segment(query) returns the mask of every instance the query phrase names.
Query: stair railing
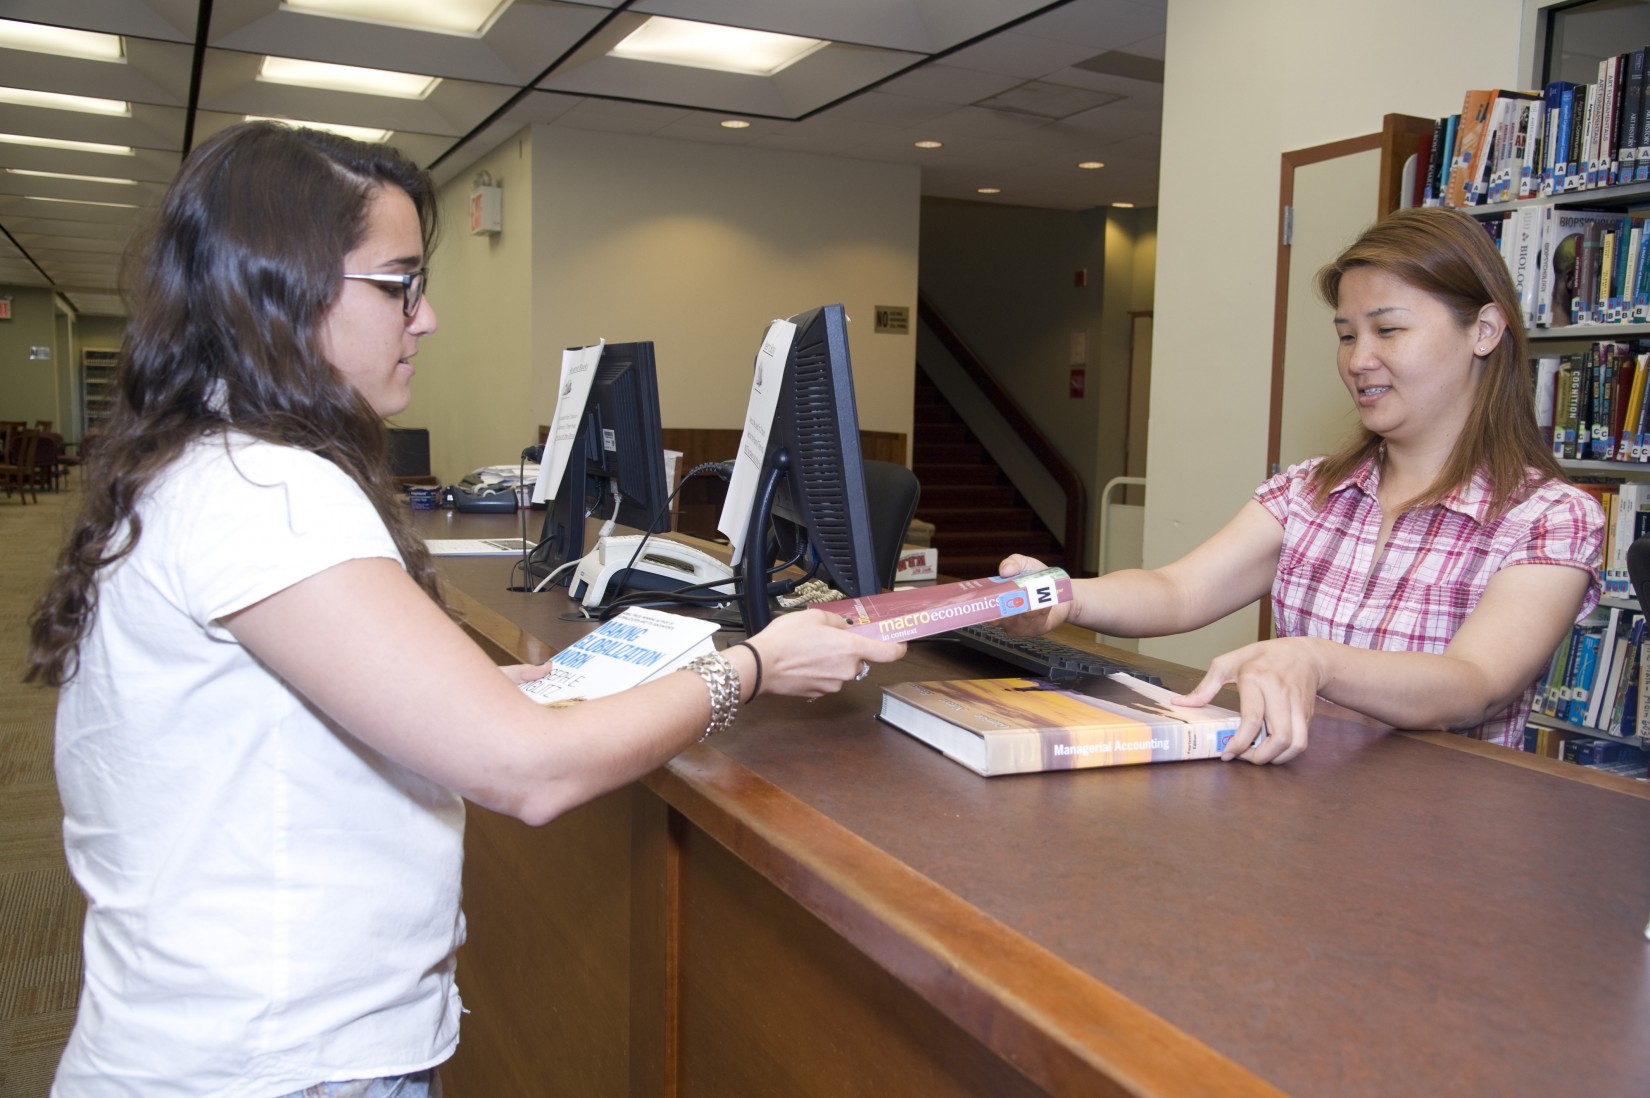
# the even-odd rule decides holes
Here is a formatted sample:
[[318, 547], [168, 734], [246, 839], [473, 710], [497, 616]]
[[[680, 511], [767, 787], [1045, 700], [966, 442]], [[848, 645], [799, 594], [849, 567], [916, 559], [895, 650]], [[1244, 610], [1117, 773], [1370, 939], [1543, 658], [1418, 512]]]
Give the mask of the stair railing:
[[1086, 520], [1084, 484], [1076, 469], [1058, 451], [1024, 411], [1000, 385], [967, 345], [923, 295], [918, 295], [919, 317], [973, 383], [997, 410], [1007, 426], [1017, 434], [1031, 455], [1062, 493], [1065, 503], [1063, 548], [1068, 569], [1075, 575], [1084, 568]]

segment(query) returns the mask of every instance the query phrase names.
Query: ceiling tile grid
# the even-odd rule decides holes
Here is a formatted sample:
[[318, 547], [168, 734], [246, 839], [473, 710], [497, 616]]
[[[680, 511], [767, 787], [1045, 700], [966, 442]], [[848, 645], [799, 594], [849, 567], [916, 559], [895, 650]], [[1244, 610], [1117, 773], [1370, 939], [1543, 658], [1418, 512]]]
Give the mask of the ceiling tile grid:
[[[1165, 0], [722, 0], [500, 0], [473, 33], [442, 33], [303, 11], [304, 0], [0, 0], [0, 20], [121, 36], [122, 57], [115, 61], [79, 59], [8, 46], [0, 21], [0, 284], [54, 287], [81, 311], [119, 313], [118, 267], [126, 243], [150, 216], [189, 146], [250, 115], [389, 131], [387, 139], [446, 183], [525, 126], [534, 124], [919, 165], [924, 195], [1077, 210], [1123, 201], [1155, 205]], [[755, 76], [618, 58], [608, 51], [651, 16], [825, 40], [825, 44], [781, 72]], [[278, 84], [260, 75], [266, 56], [437, 77], [433, 90], [414, 98]], [[119, 113], [87, 113], [34, 93], [117, 101]], [[1077, 170], [1080, 159], [1105, 162], [1099, 171]], [[744, 129], [723, 128], [728, 118], [747, 121]]]

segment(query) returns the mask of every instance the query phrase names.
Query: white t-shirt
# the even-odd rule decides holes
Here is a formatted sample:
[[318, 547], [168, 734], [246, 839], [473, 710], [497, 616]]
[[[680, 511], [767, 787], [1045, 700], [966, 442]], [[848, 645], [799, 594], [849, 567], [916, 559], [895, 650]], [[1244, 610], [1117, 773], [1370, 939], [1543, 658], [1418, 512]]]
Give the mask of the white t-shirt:
[[157, 480], [141, 502], [142, 533], [135, 550], [101, 577], [95, 622], [81, 648], [78, 673], [60, 693], [56, 761], [69, 866], [90, 901], [84, 933], [85, 977], [77, 1021], [57, 1075], [53, 1096], [277, 1096], [317, 1082], [412, 1072], [445, 1061], [457, 1043], [460, 1005], [453, 977], [455, 952], [464, 935], [459, 899], [464, 809], [459, 796], [391, 761], [327, 721], [245, 651], [219, 620], [347, 559], [400, 556], [370, 501], [339, 468], [313, 454], [232, 435], [203, 438]]

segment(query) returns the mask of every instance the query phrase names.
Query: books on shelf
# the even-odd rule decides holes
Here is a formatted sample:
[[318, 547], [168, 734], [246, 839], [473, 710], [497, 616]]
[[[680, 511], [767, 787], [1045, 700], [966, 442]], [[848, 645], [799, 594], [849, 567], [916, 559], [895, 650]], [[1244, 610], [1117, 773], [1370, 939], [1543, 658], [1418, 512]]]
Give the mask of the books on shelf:
[[1630, 49], [1600, 60], [1587, 82], [1553, 81], [1538, 90], [1474, 89], [1464, 92], [1460, 114], [1438, 118], [1430, 147], [1426, 147], [1424, 202], [1459, 207], [1510, 201], [1540, 195], [1561, 195], [1621, 184], [1650, 181], [1650, 92], [1650, 56], [1650, 47]]
[[1536, 420], [1550, 431], [1554, 456], [1560, 459], [1606, 461], [1639, 464], [1650, 463], [1650, 341], [1597, 342], [1576, 353], [1536, 360]]
[[1646, 727], [1639, 699], [1643, 696], [1645, 620], [1637, 610], [1602, 606], [1573, 628], [1557, 649], [1538, 688], [1534, 712], [1571, 727], [1564, 731], [1595, 733], [1631, 740], [1640, 738], [1640, 729]]
[[1173, 692], [1122, 674], [1075, 684], [1016, 678], [901, 683], [885, 688], [880, 716], [885, 721], [937, 749], [951, 759], [985, 776], [1213, 758], [1221, 755], [1241, 721], [1238, 713], [1215, 706], [1185, 708], [1172, 704]]
[[1071, 579], [1062, 568], [1048, 568], [1008, 577], [990, 577], [817, 603], [816, 608], [843, 616], [853, 631], [887, 641], [907, 641], [1051, 607], [1072, 599]]
[[697, 657], [714, 651], [713, 635], [719, 627], [715, 622], [634, 606], [623, 611], [553, 657], [549, 675], [520, 685], [522, 692], [540, 704], [558, 704], [596, 698], [634, 687], [674, 671]]

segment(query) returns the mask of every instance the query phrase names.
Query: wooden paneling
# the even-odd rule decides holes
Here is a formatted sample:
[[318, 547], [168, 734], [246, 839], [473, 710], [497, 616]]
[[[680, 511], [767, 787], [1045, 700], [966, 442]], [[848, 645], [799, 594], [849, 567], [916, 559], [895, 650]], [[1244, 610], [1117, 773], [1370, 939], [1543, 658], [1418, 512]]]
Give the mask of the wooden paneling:
[[[681, 477], [699, 465], [714, 462], [730, 462], [737, 456], [741, 433], [739, 429], [707, 428], [667, 428], [663, 432], [665, 448], [684, 453], [679, 467]], [[706, 473], [685, 485], [678, 500], [677, 531], [712, 540], [720, 538], [717, 527], [727, 483]], [[861, 430], [861, 456], [908, 465], [907, 436], [903, 433]]]

